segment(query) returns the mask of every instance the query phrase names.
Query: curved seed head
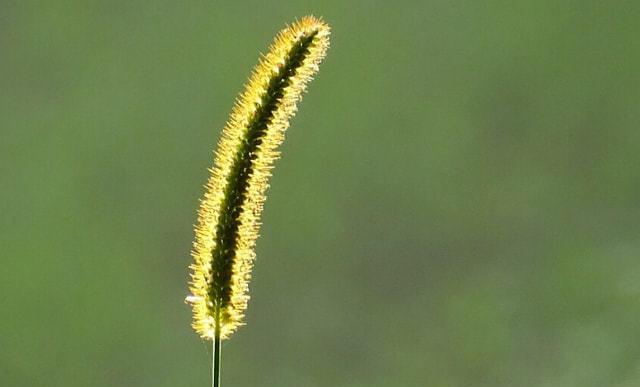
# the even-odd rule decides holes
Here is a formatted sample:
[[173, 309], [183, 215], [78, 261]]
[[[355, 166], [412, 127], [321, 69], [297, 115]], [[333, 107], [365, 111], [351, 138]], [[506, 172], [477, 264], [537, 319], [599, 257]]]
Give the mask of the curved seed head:
[[242, 93], [237, 100], [217, 146], [214, 163], [199, 210], [192, 255], [194, 260], [191, 269], [190, 295], [186, 299], [193, 307], [193, 327], [202, 338], [214, 338], [217, 324], [223, 339], [229, 337], [242, 323], [248, 299], [248, 284], [255, 255], [254, 248], [260, 225], [259, 221], [273, 164], [279, 155], [278, 147], [284, 139], [284, 133], [308, 82], [312, 79], [329, 46], [330, 28], [320, 19], [308, 15], [278, 33], [267, 54], [261, 57]]

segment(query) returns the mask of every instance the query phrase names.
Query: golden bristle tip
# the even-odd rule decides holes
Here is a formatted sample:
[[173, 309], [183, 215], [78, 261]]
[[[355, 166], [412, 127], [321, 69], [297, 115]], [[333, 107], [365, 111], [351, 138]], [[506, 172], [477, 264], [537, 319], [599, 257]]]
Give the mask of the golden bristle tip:
[[200, 203], [192, 253], [190, 295], [185, 299], [193, 308], [193, 327], [202, 338], [214, 339], [217, 328], [221, 339], [227, 338], [241, 325], [248, 300], [248, 284], [255, 255], [254, 248], [260, 225], [259, 221], [274, 161], [279, 157], [278, 147], [284, 139], [284, 133], [308, 82], [312, 79], [329, 46], [330, 28], [323, 20], [312, 16], [306, 16], [283, 29], [278, 33], [266, 54], [262, 55], [243, 91], [237, 99], [219, 140], [209, 178], [205, 186], [206, 191]]

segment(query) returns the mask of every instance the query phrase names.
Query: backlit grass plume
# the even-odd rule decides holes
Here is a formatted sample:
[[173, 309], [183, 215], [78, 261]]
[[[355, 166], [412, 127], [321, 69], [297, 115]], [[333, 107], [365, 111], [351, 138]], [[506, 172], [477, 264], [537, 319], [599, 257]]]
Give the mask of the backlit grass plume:
[[279, 31], [267, 54], [261, 57], [242, 93], [239, 97], [224, 128], [215, 153], [215, 160], [198, 213], [191, 269], [190, 295], [187, 299], [193, 306], [193, 327], [202, 338], [220, 340], [228, 337], [241, 325], [248, 300], [248, 284], [255, 255], [254, 248], [260, 225], [260, 217], [273, 164], [279, 155], [278, 147], [282, 143], [289, 119], [294, 115], [298, 102], [328, 49], [330, 28], [320, 19], [308, 16]]

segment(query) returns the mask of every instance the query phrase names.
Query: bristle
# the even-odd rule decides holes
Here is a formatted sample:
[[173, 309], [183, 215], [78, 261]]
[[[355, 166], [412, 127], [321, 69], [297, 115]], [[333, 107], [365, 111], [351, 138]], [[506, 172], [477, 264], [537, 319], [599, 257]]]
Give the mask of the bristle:
[[279, 156], [278, 146], [282, 143], [289, 119], [295, 114], [297, 104], [328, 49], [330, 28], [320, 19], [308, 15], [279, 32], [266, 55], [261, 57], [242, 93], [237, 100], [219, 141], [213, 166], [199, 210], [192, 256], [190, 291], [187, 301], [192, 304], [194, 317], [192, 326], [202, 338], [214, 338], [217, 321], [222, 338], [227, 338], [241, 325], [248, 300], [248, 284], [255, 255], [254, 248], [260, 225], [259, 221], [273, 163]]

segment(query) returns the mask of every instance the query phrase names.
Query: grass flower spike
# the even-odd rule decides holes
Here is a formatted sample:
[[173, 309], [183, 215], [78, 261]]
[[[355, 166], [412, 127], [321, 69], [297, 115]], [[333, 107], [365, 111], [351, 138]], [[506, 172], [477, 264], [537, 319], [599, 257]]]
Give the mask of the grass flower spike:
[[202, 338], [216, 340], [227, 338], [242, 324], [248, 298], [248, 284], [255, 255], [254, 248], [260, 225], [260, 217], [273, 164], [279, 155], [278, 147], [284, 139], [284, 133], [308, 82], [317, 71], [329, 45], [329, 26], [319, 19], [308, 15], [279, 32], [266, 55], [261, 57], [242, 93], [236, 102], [219, 141], [213, 166], [199, 210], [192, 254], [194, 261], [191, 267], [190, 295], [186, 298], [193, 308], [193, 327]]

